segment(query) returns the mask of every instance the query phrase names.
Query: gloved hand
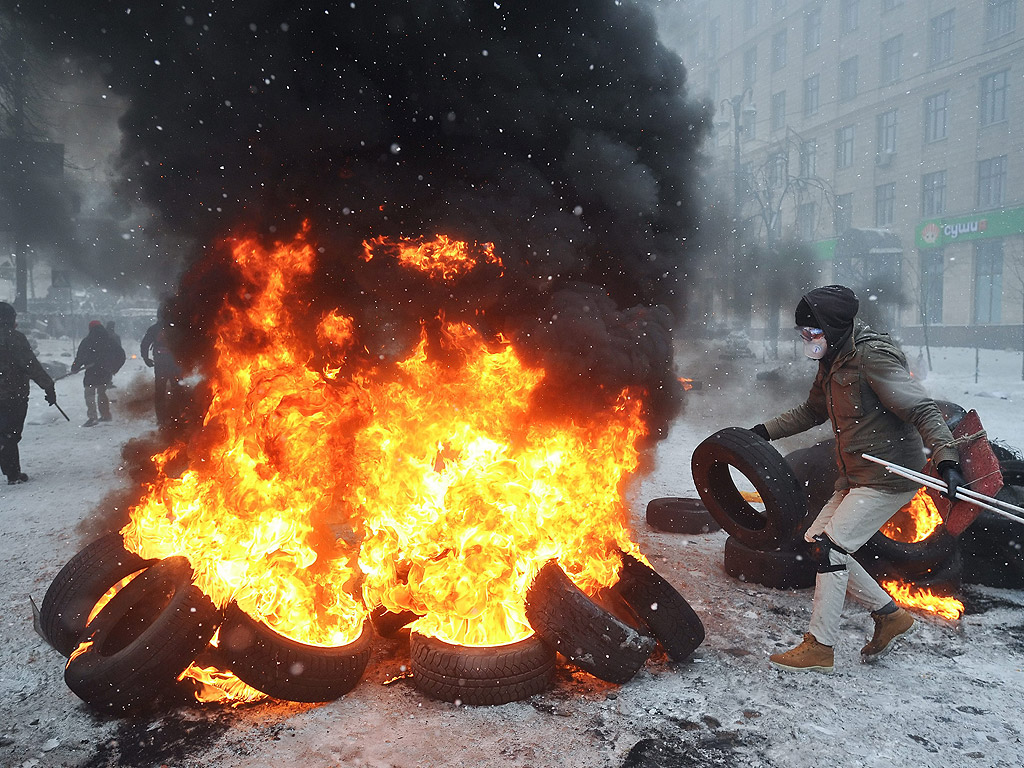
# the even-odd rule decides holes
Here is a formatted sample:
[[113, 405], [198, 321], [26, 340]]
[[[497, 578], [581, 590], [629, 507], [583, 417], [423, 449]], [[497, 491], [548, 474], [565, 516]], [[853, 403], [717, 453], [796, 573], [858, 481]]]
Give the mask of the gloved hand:
[[51, 387], [46, 389], [44, 393], [45, 399], [48, 405], [52, 406], [56, 404], [57, 397], [56, 395], [55, 388]]
[[960, 465], [956, 462], [948, 460], [940, 463], [937, 468], [940, 475], [947, 486], [947, 490], [943, 495], [954, 501], [956, 491], [959, 487], [966, 484]]
[[154, 367], [154, 361], [147, 357], [143, 357], [144, 361], [146, 365], [146, 366], [151, 368]]
[[767, 430], [766, 426], [762, 423], [752, 426], [749, 431], [753, 432], [759, 436], [766, 441], [770, 441], [771, 439]]

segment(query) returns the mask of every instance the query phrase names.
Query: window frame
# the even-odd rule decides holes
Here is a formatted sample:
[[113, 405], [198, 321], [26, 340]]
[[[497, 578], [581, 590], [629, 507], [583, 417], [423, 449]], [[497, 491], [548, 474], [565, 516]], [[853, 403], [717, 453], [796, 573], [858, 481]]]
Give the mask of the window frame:
[[875, 186], [875, 227], [880, 228], [889, 227], [894, 223], [895, 217], [895, 181]]
[[955, 7], [933, 17], [929, 20], [928, 39], [928, 63], [931, 68], [943, 65], [953, 60], [954, 52]]
[[[946, 139], [948, 135], [950, 102], [948, 89], [924, 98], [924, 143], [928, 144]], [[939, 99], [941, 99], [941, 108], [936, 108]], [[941, 115], [941, 121], [938, 120]]]
[[851, 124], [837, 128], [835, 133], [836, 149], [835, 161], [836, 169], [840, 170], [852, 167], [854, 163], [855, 137], [855, 125]]
[[[890, 85], [899, 81], [902, 77], [902, 66], [903, 34], [901, 33], [882, 41], [880, 56], [880, 84], [885, 85]], [[895, 43], [894, 49], [890, 49], [888, 45]]]
[[[979, 85], [979, 119], [981, 127], [985, 127], [1004, 122], [1008, 119], [1008, 110], [1009, 70], [1005, 69], [982, 76]], [[990, 82], [992, 87], [987, 87]]]
[[946, 209], [946, 203], [947, 173], [945, 168], [923, 174], [921, 178], [921, 190], [922, 196], [921, 205], [922, 217], [934, 217], [944, 214]]

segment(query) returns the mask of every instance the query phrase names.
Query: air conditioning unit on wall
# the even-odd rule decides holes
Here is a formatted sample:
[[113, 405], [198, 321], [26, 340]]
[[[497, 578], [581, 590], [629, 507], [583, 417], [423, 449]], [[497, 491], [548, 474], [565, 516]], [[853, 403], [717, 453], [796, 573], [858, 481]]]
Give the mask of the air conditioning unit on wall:
[[880, 167], [888, 167], [892, 163], [895, 156], [895, 150], [886, 150], [876, 153], [876, 165]]

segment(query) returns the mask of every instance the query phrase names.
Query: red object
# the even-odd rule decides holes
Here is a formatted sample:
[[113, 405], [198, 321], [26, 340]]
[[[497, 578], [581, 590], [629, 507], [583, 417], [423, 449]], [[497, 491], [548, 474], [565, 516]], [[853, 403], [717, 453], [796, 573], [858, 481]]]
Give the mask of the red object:
[[96, 327], [102, 326], [102, 322], [98, 320], [92, 320], [89, 324], [89, 329]]
[[[998, 461], [987, 438], [983, 433], [984, 428], [976, 411], [972, 409], [963, 418], [952, 432], [954, 439], [965, 440], [957, 445], [961, 465], [967, 486], [971, 490], [993, 497], [1004, 487]], [[980, 507], [963, 500], [952, 502], [936, 490], [929, 488], [928, 492], [943, 518], [947, 530], [954, 536], [959, 536], [975, 519], [981, 511]], [[939, 477], [933, 465], [929, 462], [926, 469], [927, 473], [935, 477]]]

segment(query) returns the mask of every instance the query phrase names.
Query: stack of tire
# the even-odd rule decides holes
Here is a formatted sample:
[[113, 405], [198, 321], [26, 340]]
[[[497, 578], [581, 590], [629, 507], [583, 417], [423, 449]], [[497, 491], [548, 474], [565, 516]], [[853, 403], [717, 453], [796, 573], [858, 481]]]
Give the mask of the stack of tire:
[[[712, 434], [697, 446], [691, 460], [691, 470], [700, 498], [714, 519], [728, 534], [725, 545], [724, 564], [726, 573], [741, 580], [779, 589], [796, 589], [814, 586], [815, 566], [811, 561], [803, 535], [811, 521], [802, 485], [784, 458], [767, 441], [745, 428], [729, 427]], [[748, 501], [736, 484], [733, 471], [745, 477], [756, 490], [764, 506], [763, 510]]]
[[[128, 714], [154, 705], [179, 691], [178, 678], [208, 646], [219, 628], [221, 641], [210, 657], [218, 667], [230, 669], [241, 681], [275, 698], [303, 702], [329, 701], [349, 692], [360, 680], [369, 658], [373, 633], [367, 624], [355, 642], [339, 647], [310, 646], [288, 639], [247, 615], [232, 603], [222, 612], [194, 585], [192, 568], [184, 556], [148, 561], [126, 550], [118, 532], [96, 539], [68, 562], [55, 577], [43, 599], [38, 619], [38, 631], [51, 646], [68, 658], [64, 676], [68, 688], [93, 708], [111, 714]], [[116, 587], [112, 597], [95, 610]]]
[[[202, 652], [216, 667], [229, 670], [246, 684], [276, 699], [301, 702], [332, 701], [352, 690], [363, 677], [372, 649], [374, 632], [394, 638], [416, 615], [374, 610], [356, 641], [339, 647], [313, 646], [293, 641], [247, 615], [233, 602], [222, 612], [192, 583], [193, 573], [186, 557], [145, 560], [125, 549], [120, 534], [112, 533], [97, 539], [72, 558], [56, 576], [43, 599], [37, 625], [41, 636], [68, 659], [64, 679], [70, 689], [91, 707], [110, 714], [127, 714], [152, 707], [180, 692], [178, 679]], [[639, 559], [623, 552], [619, 579], [608, 593], [595, 600], [577, 588], [555, 560], [543, 565], [528, 591], [526, 613], [536, 634], [517, 643], [482, 648], [449, 644], [414, 631], [408, 634], [414, 686], [435, 699], [470, 704], [499, 704], [522, 699], [547, 689], [553, 681], [557, 656], [605, 681], [620, 684], [632, 679], [659, 644], [672, 661], [685, 661], [705, 638], [704, 625], [686, 601], [670, 584]], [[215, 647], [209, 643], [219, 628], [219, 641]]]
[[[963, 558], [963, 580], [969, 583], [1001, 588], [1024, 589], [1024, 523], [1015, 522], [983, 508], [975, 520], [961, 535], [959, 540]], [[1004, 487], [996, 494], [996, 498], [1024, 508], [1024, 461], [1019, 452], [1005, 446], [993, 443], [992, 447], [999, 461]]]

